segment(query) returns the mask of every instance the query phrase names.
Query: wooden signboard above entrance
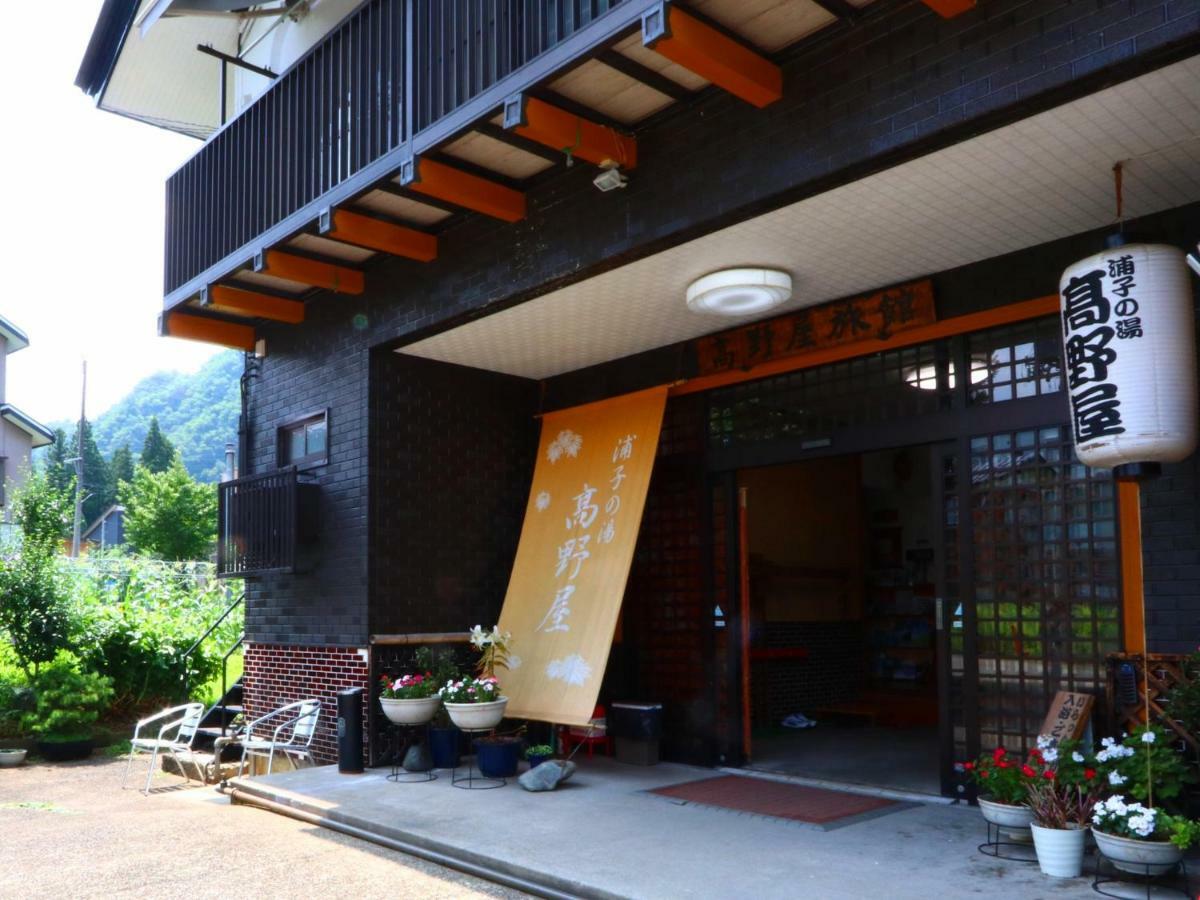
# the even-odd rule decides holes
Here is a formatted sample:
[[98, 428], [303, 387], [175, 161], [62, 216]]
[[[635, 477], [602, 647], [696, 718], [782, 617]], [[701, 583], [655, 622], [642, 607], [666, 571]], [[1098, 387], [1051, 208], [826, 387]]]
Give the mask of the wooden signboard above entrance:
[[1082, 737], [1086, 728], [1094, 702], [1094, 697], [1088, 694], [1060, 691], [1055, 694], [1054, 700], [1042, 725], [1040, 734], [1048, 735], [1057, 741], [1068, 740], [1077, 740]]
[[932, 283], [927, 279], [902, 285], [882, 291], [801, 310], [794, 313], [699, 339], [696, 344], [699, 374], [705, 375], [752, 367], [768, 361], [800, 356], [815, 351], [853, 343], [867, 339], [886, 340], [892, 335], [934, 323], [936, 319]]

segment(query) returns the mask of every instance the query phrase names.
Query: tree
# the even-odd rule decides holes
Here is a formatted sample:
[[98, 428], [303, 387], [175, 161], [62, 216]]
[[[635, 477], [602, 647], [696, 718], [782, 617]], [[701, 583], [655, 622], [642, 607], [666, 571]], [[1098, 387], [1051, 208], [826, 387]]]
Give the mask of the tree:
[[123, 482], [132, 482], [134, 477], [134, 462], [132, 453], [129, 444], [125, 444], [114, 451], [109, 466], [111, 479], [115, 494], [119, 492], [119, 485]]
[[169, 470], [177, 456], [175, 448], [162, 432], [156, 416], [151, 418], [149, 428], [141, 451], [140, 464], [152, 473], [163, 473]]
[[59, 494], [73, 496], [75, 480], [75, 472], [73, 464], [65, 462], [72, 454], [71, 447], [63, 428], [56, 428], [55, 433], [55, 440], [49, 449], [45, 458], [45, 470], [47, 478]]
[[83, 513], [83, 526], [85, 527], [94, 521], [116, 501], [115, 486], [111, 478], [108, 465], [96, 443], [91, 423], [85, 417], [82, 421], [82, 442], [78, 426], [71, 447], [71, 457], [77, 457], [82, 455], [84, 464], [83, 487], [84, 492]]
[[34, 549], [53, 553], [70, 532], [73, 518], [73, 496], [70, 492], [71, 487], [64, 491], [57, 486], [51, 478], [49, 471], [31, 471], [24, 483], [14, 493], [11, 503], [14, 520], [22, 533], [22, 547], [26, 550]]
[[156, 473], [143, 466], [137, 468], [132, 482], [122, 485], [120, 497], [125, 509], [125, 533], [127, 541], [134, 550], [169, 560], [193, 560], [207, 558], [216, 536], [217, 500], [215, 486], [196, 482], [188, 473], [179, 459], [175, 459], [166, 471]]

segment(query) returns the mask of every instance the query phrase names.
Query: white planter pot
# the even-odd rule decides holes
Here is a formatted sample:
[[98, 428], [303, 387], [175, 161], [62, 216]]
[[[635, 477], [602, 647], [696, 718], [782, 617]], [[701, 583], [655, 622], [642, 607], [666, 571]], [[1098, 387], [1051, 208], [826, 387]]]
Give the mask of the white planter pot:
[[427, 698], [409, 699], [392, 699], [380, 698], [380, 702], [385, 715], [392, 723], [400, 725], [417, 725], [426, 723], [432, 719], [441, 703], [441, 696], [435, 695]]
[[456, 703], [446, 702], [445, 706], [452, 721], [456, 726], [465, 731], [479, 731], [492, 729], [502, 721], [508, 697], [502, 697], [497, 700], [485, 703]]
[[1002, 835], [1013, 841], [1028, 843], [1031, 839], [1031, 826], [1034, 812], [1027, 806], [1019, 806], [996, 802], [982, 796], [977, 799], [981, 813], [986, 821], [999, 827]]
[[1159, 875], [1172, 871], [1182, 858], [1183, 851], [1168, 841], [1146, 841], [1106, 834], [1098, 830], [1092, 830], [1100, 852], [1113, 863], [1117, 869], [1133, 874], [1146, 875]]
[[1070, 826], [1066, 829], [1043, 828], [1035, 822], [1030, 825], [1039, 865], [1044, 874], [1054, 877], [1070, 878], [1079, 877], [1081, 873], [1087, 830], [1085, 826]]
[[6, 768], [19, 766], [24, 763], [27, 753], [27, 749], [0, 749], [0, 768]]

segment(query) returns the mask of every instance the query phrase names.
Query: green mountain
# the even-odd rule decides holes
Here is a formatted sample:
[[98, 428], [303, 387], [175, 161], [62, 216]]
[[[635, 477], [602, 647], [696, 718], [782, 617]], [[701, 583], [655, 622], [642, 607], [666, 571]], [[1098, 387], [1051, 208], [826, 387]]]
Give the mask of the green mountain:
[[[214, 357], [195, 373], [160, 372], [143, 379], [130, 393], [94, 421], [95, 442], [107, 460], [121, 446], [128, 444], [135, 457], [140, 453], [152, 417], [157, 417], [161, 429], [178, 450], [188, 471], [199, 480], [217, 481], [223, 471], [225, 443], [237, 441], [237, 422], [240, 409], [239, 382], [243, 367], [242, 353], [229, 350]], [[60, 423], [69, 435], [74, 432], [74, 423]]]

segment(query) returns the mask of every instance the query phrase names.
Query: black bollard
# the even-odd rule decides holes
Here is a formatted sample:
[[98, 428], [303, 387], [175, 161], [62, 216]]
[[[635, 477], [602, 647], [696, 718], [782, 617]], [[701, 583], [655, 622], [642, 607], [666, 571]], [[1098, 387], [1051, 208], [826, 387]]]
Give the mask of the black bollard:
[[337, 693], [337, 714], [338, 768], [340, 774], [361, 774], [363, 770], [362, 688], [351, 688]]

